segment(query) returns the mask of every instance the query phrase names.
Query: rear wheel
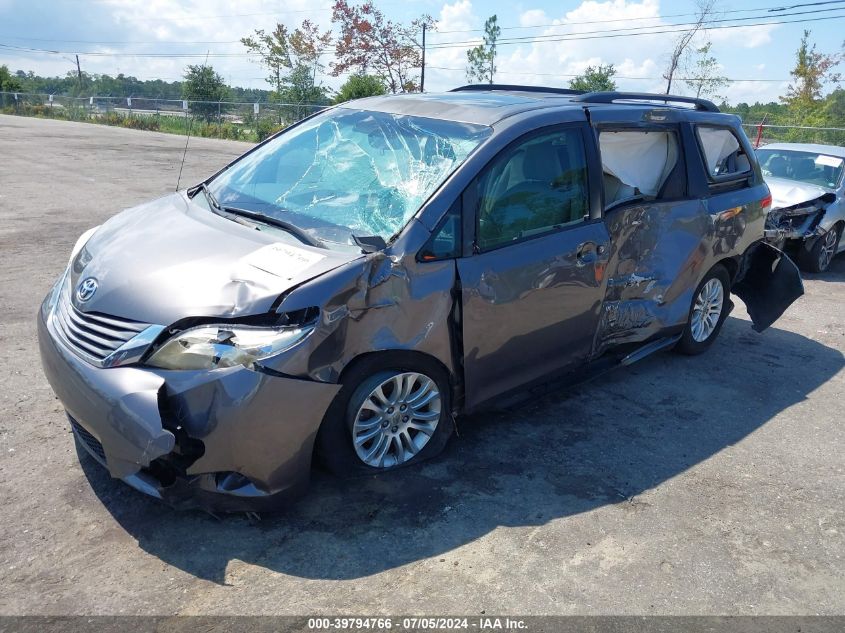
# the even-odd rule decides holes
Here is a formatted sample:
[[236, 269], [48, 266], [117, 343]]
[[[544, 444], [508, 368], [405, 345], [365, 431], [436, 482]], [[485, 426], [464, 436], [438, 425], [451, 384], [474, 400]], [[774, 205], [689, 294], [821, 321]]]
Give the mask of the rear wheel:
[[452, 431], [448, 379], [436, 363], [395, 364], [388, 366], [367, 360], [344, 379], [344, 385], [328, 412], [318, 435], [318, 451], [321, 462], [333, 473], [343, 476], [377, 473], [420, 462], [433, 456], [441, 451]]
[[675, 349], [679, 352], [690, 355], [695, 355], [706, 351], [717, 337], [728, 312], [730, 278], [725, 268], [718, 264], [708, 272], [695, 291], [688, 321], [681, 338]]
[[820, 273], [827, 270], [837, 250], [840, 238], [841, 229], [840, 225], [836, 225], [823, 235], [818, 238], [812, 248], [808, 251], [802, 248], [799, 257], [799, 263], [803, 269], [813, 273]]

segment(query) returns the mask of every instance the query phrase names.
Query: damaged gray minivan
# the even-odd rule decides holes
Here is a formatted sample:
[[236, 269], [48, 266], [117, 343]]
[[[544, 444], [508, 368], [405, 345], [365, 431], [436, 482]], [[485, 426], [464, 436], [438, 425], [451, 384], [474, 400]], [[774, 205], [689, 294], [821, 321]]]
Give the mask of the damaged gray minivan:
[[376, 97], [336, 106], [291, 126], [194, 187], [120, 213], [78, 239], [67, 267], [39, 310], [39, 338], [44, 371], [67, 411], [76, 440], [116, 478], [175, 505], [222, 510], [269, 509], [306, 486], [314, 456], [335, 474], [378, 473], [421, 461], [441, 450], [454, 429], [454, 416], [506, 399], [534, 394], [540, 385], [559, 387], [668, 348], [695, 355], [711, 346], [732, 306], [730, 292], [743, 298], [758, 332], [772, 323], [803, 291], [800, 275], [791, 260], [762, 240], [770, 195], [739, 121], [704, 100], [648, 94], [574, 92], [546, 87], [467, 86], [448, 93]]

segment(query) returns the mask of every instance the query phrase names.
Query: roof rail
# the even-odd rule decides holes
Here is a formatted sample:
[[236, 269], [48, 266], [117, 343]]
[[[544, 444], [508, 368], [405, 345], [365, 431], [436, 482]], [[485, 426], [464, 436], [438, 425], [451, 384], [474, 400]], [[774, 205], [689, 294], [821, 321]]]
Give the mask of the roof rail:
[[530, 86], [503, 84], [469, 84], [451, 90], [448, 92], [466, 92], [489, 91], [513, 91], [526, 92], [549, 93], [568, 95], [583, 95], [583, 91], [562, 88], [535, 86]]
[[720, 112], [719, 108], [712, 102], [706, 99], [692, 97], [662, 94], [646, 93], [622, 92], [609, 91], [607, 92], [593, 92], [583, 93], [573, 98], [573, 101], [591, 103], [613, 103], [619, 101], [661, 101], [665, 103], [686, 103], [695, 105], [696, 109], [709, 112]]

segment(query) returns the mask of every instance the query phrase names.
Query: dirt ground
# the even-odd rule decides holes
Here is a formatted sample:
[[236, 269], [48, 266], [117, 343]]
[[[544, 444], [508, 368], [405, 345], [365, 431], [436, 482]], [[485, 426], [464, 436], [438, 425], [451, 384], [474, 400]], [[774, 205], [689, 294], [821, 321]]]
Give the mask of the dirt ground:
[[[576, 389], [564, 390], [520, 408], [459, 420], [459, 432], [439, 459], [395, 476], [342, 483], [317, 472], [309, 494], [285, 513], [254, 522], [241, 515], [218, 520], [202, 513], [173, 511], [113, 480], [90, 458], [78, 456], [63, 412], [40, 371], [34, 320], [41, 299], [64, 267], [76, 236], [121, 209], [174, 190], [186, 138], [85, 124], [0, 116], [0, 302], [0, 378], [3, 416], [0, 422], [0, 575], [0, 614], [479, 614], [845, 614], [845, 256], [838, 257], [828, 275], [807, 277], [805, 294], [771, 330], [756, 334], [739, 300], [716, 345], [706, 355], [692, 359], [663, 353]], [[182, 186], [214, 171], [247, 148], [248, 144], [191, 138]]]

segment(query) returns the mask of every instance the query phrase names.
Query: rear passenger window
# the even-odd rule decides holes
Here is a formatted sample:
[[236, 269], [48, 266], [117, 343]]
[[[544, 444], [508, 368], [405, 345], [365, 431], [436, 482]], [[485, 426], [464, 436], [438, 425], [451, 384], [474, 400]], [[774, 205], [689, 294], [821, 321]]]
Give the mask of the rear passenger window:
[[677, 135], [671, 131], [660, 129], [638, 129], [634, 130], [600, 130], [599, 141], [603, 174], [604, 199], [606, 208], [643, 200], [670, 199], [684, 196], [686, 191], [686, 174], [680, 155]]
[[534, 137], [507, 150], [483, 173], [478, 186], [478, 223], [477, 244], [482, 251], [553, 230], [564, 225], [583, 221], [588, 212], [588, 189], [586, 165], [582, 135], [579, 129], [564, 129], [555, 132]]
[[721, 180], [733, 175], [743, 177], [751, 171], [751, 164], [739, 140], [731, 129], [713, 126], [697, 126], [696, 130], [708, 173], [711, 178]]

